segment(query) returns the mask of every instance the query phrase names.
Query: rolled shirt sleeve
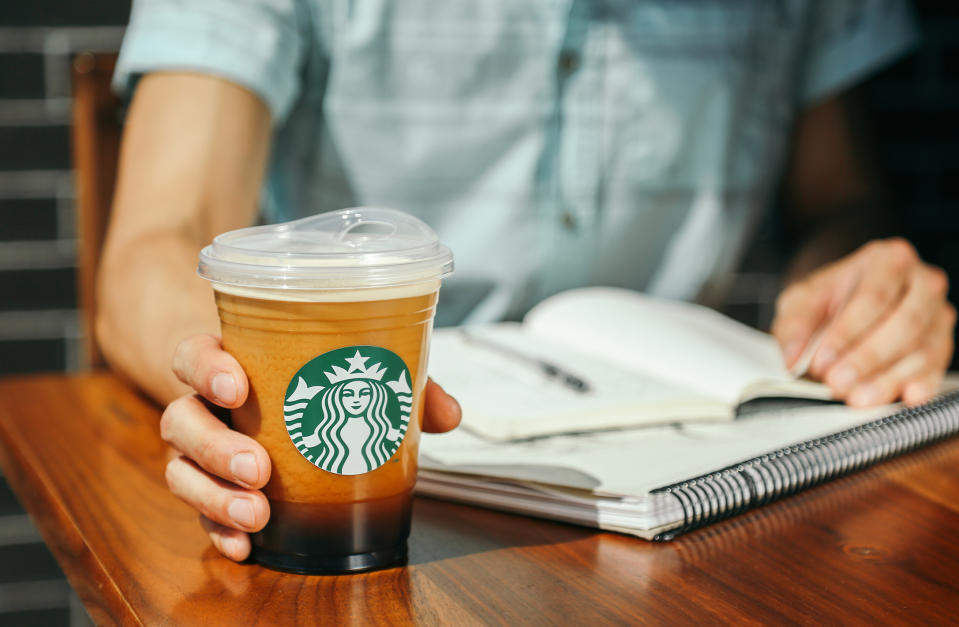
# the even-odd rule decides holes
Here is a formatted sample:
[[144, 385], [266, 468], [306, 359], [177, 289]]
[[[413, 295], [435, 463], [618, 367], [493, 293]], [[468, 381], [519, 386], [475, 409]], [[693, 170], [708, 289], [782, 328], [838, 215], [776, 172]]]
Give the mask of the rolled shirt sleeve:
[[308, 9], [295, 0], [135, 0], [113, 79], [113, 87], [120, 96], [130, 96], [140, 75], [159, 70], [180, 70], [211, 74], [233, 82], [252, 91], [268, 105], [274, 124], [280, 124], [287, 116], [301, 89], [301, 68], [307, 47], [309, 26]]
[[801, 106], [819, 101], [852, 85], [911, 50], [919, 41], [918, 29], [908, 4], [902, 0], [832, 0], [818, 3], [811, 17], [804, 67], [798, 95]]

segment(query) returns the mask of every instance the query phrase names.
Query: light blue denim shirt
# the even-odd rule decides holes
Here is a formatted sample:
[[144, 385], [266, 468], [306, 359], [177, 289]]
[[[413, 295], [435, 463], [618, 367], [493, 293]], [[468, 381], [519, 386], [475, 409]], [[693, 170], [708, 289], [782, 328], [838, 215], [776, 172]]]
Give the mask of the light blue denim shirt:
[[766, 207], [782, 169], [792, 123], [801, 108], [845, 88], [910, 47], [917, 36], [907, 8], [900, 1], [705, 0], [445, 0], [137, 0], [114, 77], [117, 90], [128, 94], [138, 75], [163, 68], [213, 73], [249, 88], [268, 104], [275, 126], [273, 154], [263, 197], [264, 219], [276, 221], [354, 205], [385, 205], [413, 212], [432, 225], [455, 253], [457, 273], [444, 288], [442, 318], [476, 321], [518, 316], [539, 300], [560, 290], [590, 284], [618, 285], [691, 300], [727, 277]]

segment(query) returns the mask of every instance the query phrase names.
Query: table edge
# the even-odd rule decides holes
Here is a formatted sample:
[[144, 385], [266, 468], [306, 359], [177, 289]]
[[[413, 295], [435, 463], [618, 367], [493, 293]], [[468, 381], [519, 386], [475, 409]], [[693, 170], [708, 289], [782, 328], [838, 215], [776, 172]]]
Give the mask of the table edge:
[[[26, 452], [13, 446], [14, 438], [12, 431], [14, 423], [0, 405], [0, 467], [11, 488], [38, 529], [46, 545], [54, 555], [73, 589], [97, 623], [107, 622], [119, 624], [143, 624], [136, 612], [123, 596], [118, 585], [89, 546], [73, 517], [52, 498], [43, 496], [56, 494], [55, 488], [41, 465]], [[67, 380], [73, 385], [83, 384], [84, 380], [110, 378], [110, 373], [91, 373], [78, 375], [42, 375], [7, 377], [0, 379], [0, 389], [41, 382], [47, 379]], [[94, 579], [100, 585], [93, 585]]]

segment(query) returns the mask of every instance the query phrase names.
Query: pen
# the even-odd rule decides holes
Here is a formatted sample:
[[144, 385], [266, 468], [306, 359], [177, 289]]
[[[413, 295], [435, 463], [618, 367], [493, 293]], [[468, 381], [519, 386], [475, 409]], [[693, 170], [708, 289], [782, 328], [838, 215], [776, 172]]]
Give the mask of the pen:
[[582, 378], [565, 370], [551, 362], [524, 354], [511, 348], [485, 338], [479, 337], [470, 333], [465, 329], [460, 329], [461, 336], [469, 343], [479, 345], [515, 360], [528, 364], [536, 369], [549, 380], [555, 380], [566, 388], [578, 393], [587, 393], [591, 391], [590, 385]]

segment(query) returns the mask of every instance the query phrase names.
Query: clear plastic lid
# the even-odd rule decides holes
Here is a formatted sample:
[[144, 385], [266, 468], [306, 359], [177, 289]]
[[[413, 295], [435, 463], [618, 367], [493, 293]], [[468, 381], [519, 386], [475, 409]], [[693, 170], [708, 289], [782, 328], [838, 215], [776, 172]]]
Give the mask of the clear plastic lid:
[[220, 234], [200, 252], [198, 274], [215, 284], [248, 288], [324, 290], [331, 289], [356, 289], [405, 285], [444, 278], [453, 272], [452, 254], [428, 225], [410, 215], [394, 209], [361, 207], [325, 213], [285, 223], [245, 228]]

